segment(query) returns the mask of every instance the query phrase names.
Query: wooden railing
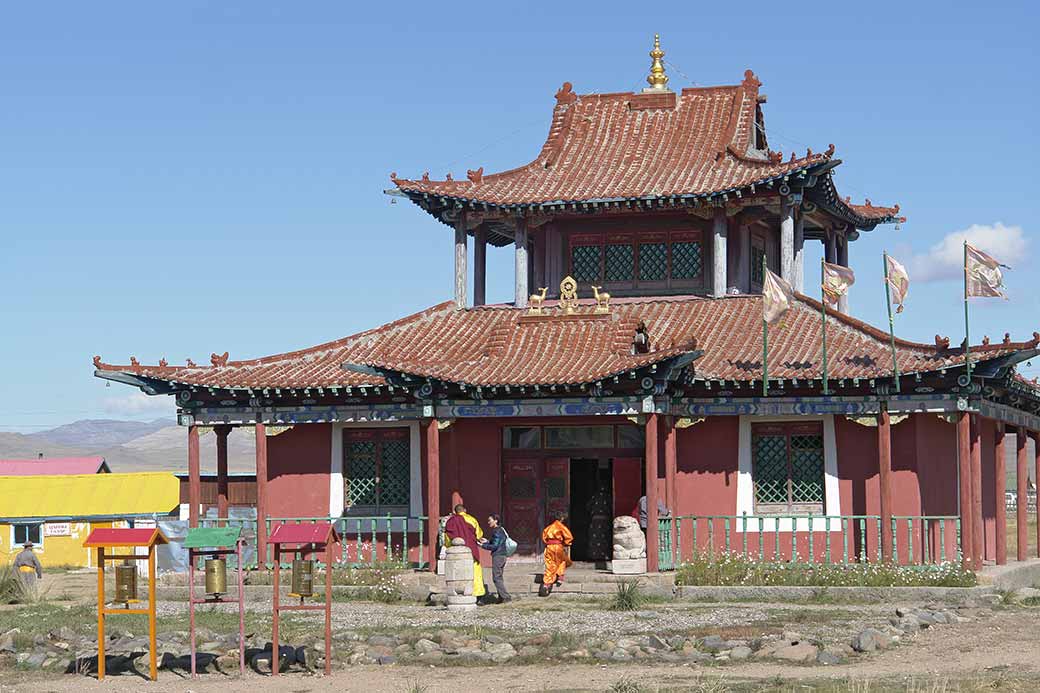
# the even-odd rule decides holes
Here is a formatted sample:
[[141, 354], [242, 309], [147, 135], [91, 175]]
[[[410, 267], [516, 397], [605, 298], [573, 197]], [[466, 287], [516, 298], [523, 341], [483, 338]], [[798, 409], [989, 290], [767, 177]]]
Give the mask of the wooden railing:
[[[821, 564], [881, 561], [881, 517], [876, 515], [825, 516], [821, 515], [687, 515], [660, 519], [659, 524], [659, 565], [664, 571], [696, 555], [709, 555], [723, 552], [739, 554], [758, 561]], [[960, 561], [960, 519], [955, 516], [892, 516], [891, 521], [893, 540], [893, 555], [898, 563], [909, 565]]]

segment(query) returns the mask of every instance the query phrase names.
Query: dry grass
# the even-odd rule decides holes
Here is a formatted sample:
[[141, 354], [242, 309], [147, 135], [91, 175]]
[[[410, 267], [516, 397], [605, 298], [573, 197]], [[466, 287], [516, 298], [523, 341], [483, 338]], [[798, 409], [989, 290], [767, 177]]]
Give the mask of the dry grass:
[[[1015, 513], [1009, 513], [1007, 517], [1007, 534], [1006, 538], [1007, 554], [1012, 561], [1017, 555], [1017, 518]], [[1027, 537], [1028, 550], [1027, 551], [1027, 557], [1037, 557], [1037, 515], [1034, 513], [1028, 516]]]

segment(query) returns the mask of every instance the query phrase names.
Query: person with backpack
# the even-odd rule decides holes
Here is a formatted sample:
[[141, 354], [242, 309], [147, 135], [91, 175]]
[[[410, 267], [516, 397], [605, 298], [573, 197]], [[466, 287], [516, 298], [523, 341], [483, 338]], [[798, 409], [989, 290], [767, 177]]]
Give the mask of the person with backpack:
[[517, 548], [516, 542], [510, 538], [505, 529], [501, 524], [501, 517], [497, 514], [490, 514], [487, 519], [487, 524], [490, 529], [490, 539], [483, 541], [483, 547], [491, 553], [492, 561], [492, 577], [498, 596], [498, 603], [509, 603], [512, 598], [505, 586], [504, 569], [509, 556], [513, 554]]

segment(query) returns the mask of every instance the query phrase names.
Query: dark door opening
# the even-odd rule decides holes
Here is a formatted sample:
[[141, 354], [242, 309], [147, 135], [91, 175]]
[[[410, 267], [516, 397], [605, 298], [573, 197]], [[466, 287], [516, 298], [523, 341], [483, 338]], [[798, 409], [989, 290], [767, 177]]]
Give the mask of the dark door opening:
[[572, 560], [603, 562], [609, 560], [612, 549], [612, 511], [613, 505], [611, 475], [611, 461], [607, 459], [570, 459], [570, 506], [569, 519], [574, 538], [571, 554]]

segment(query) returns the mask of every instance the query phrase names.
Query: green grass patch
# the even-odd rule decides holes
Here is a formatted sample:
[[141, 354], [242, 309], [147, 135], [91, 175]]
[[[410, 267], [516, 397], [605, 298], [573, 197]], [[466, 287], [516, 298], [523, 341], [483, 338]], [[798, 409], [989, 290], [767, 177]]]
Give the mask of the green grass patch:
[[906, 586], [971, 587], [978, 583], [974, 573], [952, 563], [945, 563], [933, 566], [901, 566], [873, 563], [827, 564], [805, 564], [760, 562], [736, 553], [716, 553], [696, 556], [693, 560], [680, 565], [676, 571], [676, 584], [686, 586], [801, 586], [824, 587], [887, 587]]

